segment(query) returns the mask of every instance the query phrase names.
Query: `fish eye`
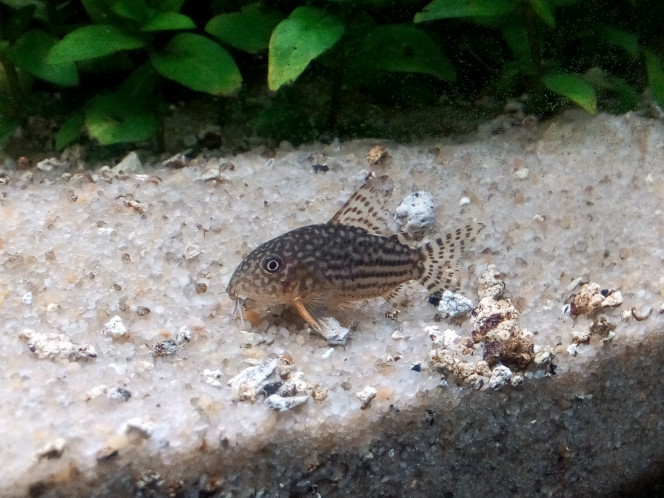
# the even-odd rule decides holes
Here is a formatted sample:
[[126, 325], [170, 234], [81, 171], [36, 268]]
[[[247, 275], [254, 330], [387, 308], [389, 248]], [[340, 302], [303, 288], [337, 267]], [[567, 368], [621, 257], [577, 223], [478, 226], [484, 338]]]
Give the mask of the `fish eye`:
[[268, 256], [262, 261], [261, 266], [263, 270], [269, 273], [274, 273], [280, 270], [283, 264], [283, 262], [279, 256], [275, 255]]

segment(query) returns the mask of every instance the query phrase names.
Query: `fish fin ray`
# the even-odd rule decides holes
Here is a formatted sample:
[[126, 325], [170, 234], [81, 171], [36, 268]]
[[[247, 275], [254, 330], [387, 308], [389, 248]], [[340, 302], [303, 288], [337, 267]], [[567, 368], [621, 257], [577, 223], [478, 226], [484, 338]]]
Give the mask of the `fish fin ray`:
[[413, 302], [412, 298], [408, 293], [413, 290], [410, 282], [406, 282], [401, 284], [385, 295], [383, 297], [391, 306], [397, 309], [401, 309], [409, 306]]
[[430, 293], [447, 290], [455, 292], [460, 288], [460, 277], [458, 267], [459, 261], [469, 243], [475, 242], [477, 234], [481, 232], [485, 226], [480, 223], [470, 224], [428, 242], [422, 246], [423, 253], [425, 257], [423, 273], [419, 281]]
[[392, 193], [392, 181], [385, 175], [380, 177], [369, 180], [354, 192], [346, 202], [328, 222], [333, 225], [344, 225], [362, 228], [375, 235], [389, 236], [395, 234], [389, 223], [390, 218], [386, 204], [386, 200]]
[[325, 315], [326, 308], [326, 304], [325, 300], [321, 294], [316, 293], [306, 296], [299, 296], [293, 299], [293, 305], [305, 321], [310, 324], [315, 331], [322, 333], [323, 327], [321, 320]]

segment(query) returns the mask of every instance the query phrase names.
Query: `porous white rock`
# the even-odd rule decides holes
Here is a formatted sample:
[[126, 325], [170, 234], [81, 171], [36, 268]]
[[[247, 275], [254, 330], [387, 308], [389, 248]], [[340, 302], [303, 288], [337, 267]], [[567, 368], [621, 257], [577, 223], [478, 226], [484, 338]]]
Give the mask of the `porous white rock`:
[[32, 329], [23, 329], [19, 334], [20, 339], [26, 342], [30, 350], [40, 359], [48, 359], [53, 360], [58, 359], [79, 360], [83, 360], [97, 357], [97, 352], [93, 346], [89, 344], [84, 344], [78, 345], [72, 342], [68, 336], [64, 334], [50, 333], [39, 333]]
[[444, 290], [441, 300], [438, 306], [438, 311], [452, 318], [470, 313], [474, 308], [475, 306], [472, 300], [460, 294], [454, 293], [448, 290]]
[[364, 409], [369, 407], [372, 401], [377, 395], [377, 391], [374, 387], [370, 386], [366, 386], [360, 391], [356, 392], [356, 397], [360, 400], [362, 404], [361, 408]]
[[423, 191], [419, 191], [407, 196], [395, 210], [395, 217], [400, 226], [402, 231], [408, 232], [432, 229], [436, 227], [436, 223], [435, 207], [433, 197], [430, 193]]
[[499, 365], [493, 369], [491, 376], [489, 380], [489, 386], [491, 389], [498, 390], [505, 386], [510, 380], [512, 376], [512, 372], [507, 366]]
[[269, 396], [266, 400], [267, 406], [272, 410], [279, 412], [287, 411], [292, 409], [307, 402], [310, 396], [293, 396], [285, 397], [278, 394], [274, 394]]
[[117, 315], [112, 317], [109, 321], [104, 324], [101, 331], [102, 335], [109, 335], [114, 338], [122, 337], [127, 333], [127, 329], [123, 323], [120, 316]]
[[227, 383], [231, 388], [233, 399], [244, 401], [255, 401], [262, 386], [278, 365], [278, 359], [272, 359], [254, 366], [248, 367], [230, 379]]
[[221, 387], [223, 384], [222, 380], [223, 375], [222, 371], [218, 369], [214, 370], [208, 369], [204, 369], [203, 372], [204, 382], [212, 386], [217, 387]]

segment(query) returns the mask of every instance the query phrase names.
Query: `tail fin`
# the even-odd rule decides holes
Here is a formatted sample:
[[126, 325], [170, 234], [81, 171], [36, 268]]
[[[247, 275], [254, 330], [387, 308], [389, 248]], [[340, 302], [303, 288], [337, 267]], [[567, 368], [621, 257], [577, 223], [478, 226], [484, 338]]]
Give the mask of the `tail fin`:
[[458, 263], [468, 244], [473, 243], [478, 233], [486, 226], [479, 223], [465, 226], [425, 244], [422, 248], [425, 257], [423, 274], [418, 281], [431, 292], [448, 290], [455, 291], [460, 287], [460, 278], [458, 272]]

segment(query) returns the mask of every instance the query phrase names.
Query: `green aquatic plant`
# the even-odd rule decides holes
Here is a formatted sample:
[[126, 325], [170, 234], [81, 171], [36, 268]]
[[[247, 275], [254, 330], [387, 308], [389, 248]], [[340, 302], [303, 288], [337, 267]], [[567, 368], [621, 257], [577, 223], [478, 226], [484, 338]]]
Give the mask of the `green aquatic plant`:
[[[88, 138], [102, 145], [140, 142], [161, 137], [162, 122], [174, 101], [197, 99], [206, 94], [225, 123], [236, 123], [248, 134], [300, 142], [328, 136], [390, 136], [409, 139], [409, 132], [390, 130], [389, 113], [418, 112], [451, 100], [470, 102], [483, 95], [497, 104], [508, 99], [520, 99], [528, 112], [542, 117], [570, 104], [592, 113], [597, 111], [624, 112], [644, 105], [642, 91], [648, 87], [651, 101], [664, 107], [664, 76], [660, 28], [664, 5], [654, 0], [607, 1], [599, 0], [327, 0], [308, 2], [277, 0], [212, 0], [206, 3], [181, 0], [77, 0], [62, 3], [38, 0], [0, 0], [0, 147], [28, 116], [49, 114], [61, 123], [53, 145], [59, 149]], [[433, 113], [430, 126], [412, 127], [412, 134], [437, 130]]]

